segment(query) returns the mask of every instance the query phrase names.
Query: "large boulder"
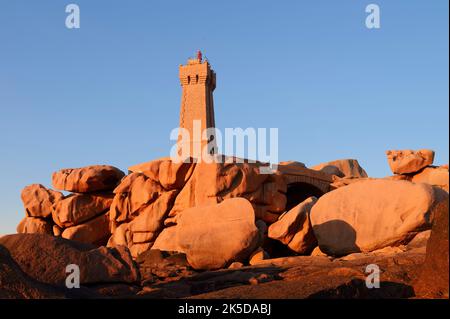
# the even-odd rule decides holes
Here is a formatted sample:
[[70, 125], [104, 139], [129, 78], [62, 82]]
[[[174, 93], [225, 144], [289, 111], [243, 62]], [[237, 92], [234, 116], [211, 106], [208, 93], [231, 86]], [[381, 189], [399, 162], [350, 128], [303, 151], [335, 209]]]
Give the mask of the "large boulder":
[[139, 272], [130, 255], [126, 247], [109, 248], [103, 247], [97, 248], [93, 245], [81, 243], [47, 235], [39, 234], [17, 234], [4, 236], [0, 238], [0, 245], [6, 248], [23, 271], [31, 277], [41, 282], [61, 286], [65, 286], [66, 276], [67, 278], [66, 267], [71, 264], [78, 265], [80, 270], [80, 285], [104, 283], [133, 283], [139, 281]]
[[364, 178], [368, 176], [364, 169], [360, 166], [358, 161], [355, 159], [340, 159], [342, 160], [337, 160], [329, 162], [316, 165], [310, 168], [312, 169], [323, 172], [331, 175], [335, 175], [339, 177], [354, 178]]
[[[243, 198], [226, 199], [218, 205], [201, 206], [188, 209], [177, 215], [176, 224], [164, 230], [160, 235], [164, 238], [169, 239], [169, 243], [160, 241], [154, 248], [166, 251], [178, 251], [186, 254], [189, 264], [196, 269], [217, 269], [226, 267], [235, 261], [244, 262], [256, 248], [260, 240], [259, 231], [255, 224], [255, 215], [254, 210], [250, 202]], [[167, 231], [170, 235], [163, 234]]]
[[156, 249], [164, 251], [182, 252], [182, 249], [178, 243], [178, 228], [174, 226], [170, 226], [172, 227], [167, 227], [162, 230], [162, 231], [157, 237], [152, 247], [152, 249]]
[[63, 190], [71, 192], [82, 193], [105, 191], [109, 191], [113, 190], [124, 176], [125, 175], [122, 171], [115, 167], [107, 165], [93, 165], [80, 168], [75, 168], [63, 169], [52, 174], [52, 184], [55, 189]]
[[167, 190], [177, 189], [181, 189], [190, 177], [195, 166], [191, 159], [179, 163], [175, 163], [169, 158], [162, 158], [155, 160], [135, 165], [128, 168], [129, 172], [142, 173], [153, 181], [160, 183], [163, 188]]
[[190, 268], [185, 255], [181, 253], [174, 253], [152, 249], [139, 255], [135, 262], [139, 265], [141, 275], [142, 285], [152, 284], [156, 284], [169, 281], [182, 281], [186, 277], [191, 277], [194, 273]]
[[417, 183], [426, 183], [434, 186], [438, 186], [448, 192], [449, 192], [449, 171], [448, 167], [439, 166], [441, 167], [427, 167], [422, 170], [416, 174], [412, 176], [411, 181]]
[[212, 158], [211, 162], [193, 163], [174, 163], [169, 159], [161, 159], [129, 167], [130, 172], [114, 190], [115, 197], [110, 209], [110, 218], [112, 235], [107, 246], [126, 245], [134, 257], [151, 248], [165, 226], [173, 225], [179, 213], [193, 207], [215, 205], [226, 199], [238, 197], [247, 198], [252, 204], [258, 218], [263, 219], [268, 222], [274, 222], [285, 209], [286, 203], [286, 184], [281, 174], [262, 174], [259, 169], [264, 165], [260, 163], [242, 163], [233, 158], [217, 156]]
[[[195, 165], [194, 171], [191, 177], [180, 192], [168, 217], [174, 217], [180, 212], [192, 207], [217, 204], [225, 199], [237, 197], [243, 197], [249, 200], [253, 205], [257, 219], [261, 219], [269, 223], [275, 222], [281, 214], [285, 211], [287, 186], [281, 174], [261, 174], [262, 163], [254, 163], [240, 162], [237, 158], [226, 157], [218, 155]], [[168, 226], [171, 222], [170, 218], [165, 222]]]
[[278, 221], [270, 225], [268, 229], [268, 237], [277, 240], [286, 245], [295, 252], [301, 254], [309, 254], [317, 245], [317, 241], [314, 235], [310, 221], [310, 210], [318, 199], [314, 197], [310, 197], [287, 212], [281, 215]]
[[40, 184], [32, 184], [24, 188], [21, 193], [21, 198], [23, 202], [27, 217], [35, 217], [46, 218], [50, 216], [52, 212], [52, 207], [56, 202], [60, 200], [64, 197], [62, 193], [49, 189]]
[[146, 206], [141, 212], [134, 220], [130, 222], [130, 230], [134, 233], [142, 233], [147, 232], [154, 233], [159, 232], [163, 224], [164, 220], [172, 206], [174, 200], [177, 194], [177, 190], [173, 190], [168, 192], [163, 193], [156, 201], [151, 204]]
[[344, 255], [354, 252], [368, 252], [388, 246], [408, 243], [419, 231], [430, 229], [435, 210], [443, 196], [436, 196], [437, 189], [425, 184], [416, 184], [406, 181], [398, 181], [378, 179], [361, 181], [335, 190], [323, 195], [313, 207], [310, 214], [313, 230], [321, 250], [329, 255]]
[[115, 196], [111, 206], [110, 213], [111, 225], [113, 232], [121, 223], [129, 222], [141, 214], [141, 212], [158, 199], [165, 191], [160, 183], [151, 179], [142, 173], [132, 173], [124, 178], [114, 191]]
[[51, 221], [45, 219], [34, 217], [25, 217], [25, 218], [21, 220], [17, 227], [17, 232], [20, 233], [33, 233], [52, 234], [53, 232], [53, 225]]
[[[248, 261], [249, 265], [255, 265], [264, 261], [265, 260], [270, 259], [270, 255], [261, 247], [258, 247], [250, 256]], [[233, 262], [236, 263], [238, 262]]]
[[61, 227], [69, 227], [78, 225], [99, 215], [108, 211], [113, 201], [113, 194], [107, 193], [103, 194], [99, 193], [97, 194], [72, 194], [57, 202], [54, 207], [52, 214], [55, 224]]
[[106, 243], [111, 234], [110, 229], [110, 223], [108, 213], [96, 217], [90, 220], [78, 225], [66, 228], [62, 232], [61, 236], [64, 238], [81, 242], [94, 244], [101, 245]]
[[449, 298], [449, 217], [448, 196], [442, 195], [445, 199], [440, 203], [440, 207], [437, 211], [433, 224], [430, 237], [427, 244], [425, 262], [421, 268], [419, 277], [415, 285], [416, 294], [423, 298]]
[[278, 163], [278, 166], [283, 166], [293, 168], [306, 168], [306, 165], [304, 163], [296, 161], [283, 161]]
[[21, 298], [25, 299], [60, 298], [64, 298], [65, 296], [63, 292], [58, 290], [51, 286], [39, 282], [31, 278], [21, 270], [17, 264], [11, 257], [7, 249], [0, 244], [0, 299], [16, 299]]
[[128, 247], [133, 257], [137, 257], [141, 253], [151, 248], [157, 237], [164, 227], [164, 221], [168, 214], [176, 195], [178, 192], [176, 189], [171, 191], [165, 192], [153, 202], [144, 206], [139, 212], [139, 215], [130, 222], [121, 224], [116, 228], [108, 242], [108, 246], [124, 245]]
[[392, 172], [395, 174], [408, 174], [417, 172], [423, 168], [432, 164], [434, 159], [434, 150], [423, 149], [418, 151], [408, 150], [390, 150], [386, 151], [388, 162]]

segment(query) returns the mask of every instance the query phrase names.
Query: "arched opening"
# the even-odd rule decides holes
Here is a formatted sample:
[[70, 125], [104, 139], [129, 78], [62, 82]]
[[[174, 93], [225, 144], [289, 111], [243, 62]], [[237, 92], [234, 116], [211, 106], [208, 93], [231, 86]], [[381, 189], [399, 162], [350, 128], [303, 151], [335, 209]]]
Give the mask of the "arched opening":
[[199, 77], [197, 73], [196, 78], [196, 83], [197, 85], [199, 81]]
[[[286, 211], [291, 209], [299, 204], [309, 197], [314, 196], [318, 198], [325, 193], [319, 188], [313, 185], [308, 183], [299, 182], [295, 182], [287, 185], [287, 189], [286, 198], [287, 196]], [[279, 241], [270, 238], [266, 238], [263, 247], [266, 252], [273, 258], [291, 256], [298, 255], [288, 247]]]
[[191, 77], [189, 76], [187, 77], [188, 83], [189, 85], [191, 81]]
[[288, 184], [286, 196], [287, 198], [286, 210], [289, 210], [305, 200], [306, 199], [311, 196], [314, 196], [318, 198], [325, 193], [317, 187], [311, 184], [298, 182], [296, 183]]

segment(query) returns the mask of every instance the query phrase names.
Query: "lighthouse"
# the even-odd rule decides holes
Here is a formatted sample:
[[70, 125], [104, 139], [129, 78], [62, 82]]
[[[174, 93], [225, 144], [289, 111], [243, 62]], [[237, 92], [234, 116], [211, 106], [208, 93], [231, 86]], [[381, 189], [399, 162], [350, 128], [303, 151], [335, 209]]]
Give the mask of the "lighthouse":
[[180, 128], [189, 133], [189, 138], [179, 136], [178, 141], [179, 153], [183, 147], [184, 152], [189, 149], [189, 154], [193, 159], [200, 159], [205, 152], [211, 155], [217, 154], [217, 149], [214, 132], [215, 125], [213, 95], [213, 92], [216, 86], [216, 75], [211, 66], [207, 60], [203, 60], [202, 53], [198, 51], [196, 57], [189, 59], [185, 65], [180, 65], [179, 70], [179, 77], [182, 88], [181, 104], [180, 111]]

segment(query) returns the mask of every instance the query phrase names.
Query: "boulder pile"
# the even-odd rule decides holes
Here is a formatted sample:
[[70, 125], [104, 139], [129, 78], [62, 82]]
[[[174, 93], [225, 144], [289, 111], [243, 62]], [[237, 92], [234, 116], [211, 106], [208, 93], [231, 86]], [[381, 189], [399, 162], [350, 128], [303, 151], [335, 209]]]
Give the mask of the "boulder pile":
[[337, 160], [329, 162], [316, 165], [310, 168], [316, 170], [343, 178], [364, 178], [368, 176], [365, 170], [361, 167], [356, 159], [345, 159], [341, 160]]
[[343, 187], [322, 196], [310, 212], [312, 227], [318, 241], [320, 249], [328, 255], [342, 256], [355, 252], [369, 252], [389, 246], [397, 246], [401, 244], [406, 244], [420, 232], [431, 228], [433, 217], [438, 209], [443, 209], [439, 204], [442, 200], [439, 190], [425, 184], [417, 184], [406, 181], [400, 181], [375, 179], [366, 180]]
[[19, 224], [17, 228], [18, 233], [43, 233], [81, 242], [101, 245], [106, 243], [111, 235], [109, 216], [109, 211], [115, 195], [111, 192], [119, 183], [125, 174], [115, 167], [104, 165], [96, 165], [73, 169], [64, 169], [54, 173], [52, 177], [52, 184], [55, 189], [72, 193], [65, 196], [61, 192], [49, 189], [40, 184], [33, 184], [26, 187], [22, 190], [21, 197], [24, 205], [26, 216]]
[[440, 187], [449, 193], [449, 169], [448, 164], [440, 166], [432, 166], [435, 154], [433, 150], [423, 149], [418, 151], [408, 150], [390, 150], [386, 152], [390, 168], [394, 174], [393, 179], [402, 179], [414, 182], [415, 183], [424, 183]]
[[[115, 196], [110, 211], [111, 228], [113, 233], [107, 246], [123, 245], [128, 247], [134, 257], [156, 245], [157, 249], [183, 251], [174, 239], [176, 229], [183, 233], [192, 225], [192, 221], [183, 215], [195, 217], [207, 209], [217, 217], [207, 219], [208, 223], [201, 231], [207, 231], [213, 228], [230, 230], [226, 228], [229, 211], [233, 209], [233, 214], [244, 221], [248, 220], [266, 222], [276, 221], [283, 212], [286, 204], [286, 184], [280, 174], [260, 174], [259, 170], [260, 164], [238, 163], [231, 158], [229, 164], [225, 161], [209, 163], [173, 163], [169, 157], [129, 167], [129, 173], [114, 191]], [[241, 198], [238, 204], [218, 205], [228, 199]], [[215, 235], [210, 230], [209, 235]], [[235, 227], [240, 227], [238, 222]]]
[[[169, 158], [163, 158], [129, 167], [127, 175], [113, 166], [99, 165], [56, 171], [52, 177], [53, 190], [37, 183], [23, 188], [22, 195], [26, 216], [17, 227], [18, 233], [31, 233], [46, 234], [99, 248], [89, 248], [95, 259], [95, 254], [120, 254], [120, 260], [126, 261], [127, 275], [120, 280], [133, 281], [138, 277], [127, 254], [145, 266], [144, 256], [184, 256], [188, 266], [196, 270], [233, 269], [266, 262], [274, 257], [305, 256], [325, 256], [336, 258], [355, 253], [367, 253], [407, 244], [419, 234], [426, 239], [436, 217], [448, 213], [448, 166], [433, 166], [434, 152], [430, 150], [408, 151], [387, 151], [388, 162], [394, 175], [387, 178], [371, 178], [355, 159], [347, 159], [318, 164], [310, 169], [328, 177], [330, 191], [324, 194], [296, 197], [302, 199], [292, 205], [292, 192], [288, 191], [291, 181], [280, 171], [264, 175], [261, 170], [263, 164], [238, 161], [234, 158], [223, 157], [221, 161], [201, 162], [190, 161], [175, 163]], [[303, 163], [290, 161], [279, 164], [294, 170], [308, 170]], [[44, 284], [49, 281], [45, 274], [36, 274]], [[11, 239], [2, 239], [6, 244], [14, 250]]]

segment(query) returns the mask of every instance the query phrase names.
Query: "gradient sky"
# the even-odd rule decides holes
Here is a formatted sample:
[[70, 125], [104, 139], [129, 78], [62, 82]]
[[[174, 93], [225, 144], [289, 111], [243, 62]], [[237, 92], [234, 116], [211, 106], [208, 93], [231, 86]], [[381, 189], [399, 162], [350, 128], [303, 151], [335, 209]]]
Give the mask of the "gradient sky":
[[[217, 127], [279, 127], [279, 160], [299, 160], [309, 165], [342, 158], [356, 158], [371, 176], [381, 177], [391, 174], [384, 154], [386, 149], [429, 148], [436, 150], [435, 164], [448, 163], [449, 102], [448, 97], [448, 0], [432, 0], [360, 1], [356, 0], [330, 1], [127, 1], [76, 0], [81, 10], [81, 29], [71, 31], [65, 27], [65, 6], [72, 1], [50, 0], [42, 1], [0, 0], [0, 164], [2, 171], [0, 182], [0, 234], [15, 232], [16, 225], [24, 215], [19, 193], [24, 186], [34, 183], [50, 186], [51, 173], [61, 168], [110, 163], [124, 170], [131, 165], [168, 155], [173, 142], [169, 140], [169, 132], [177, 126], [181, 91], [177, 67], [201, 48], [217, 73], [217, 87], [214, 93]], [[381, 7], [381, 30], [365, 28], [365, 7], [372, 2]]]

